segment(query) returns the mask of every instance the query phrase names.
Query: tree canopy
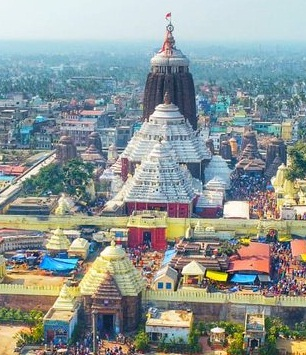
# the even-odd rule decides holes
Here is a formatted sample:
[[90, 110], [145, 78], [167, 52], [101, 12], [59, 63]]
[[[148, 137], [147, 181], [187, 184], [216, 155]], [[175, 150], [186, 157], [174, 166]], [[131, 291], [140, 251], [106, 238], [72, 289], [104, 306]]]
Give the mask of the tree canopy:
[[86, 196], [86, 187], [92, 177], [94, 166], [89, 163], [85, 163], [78, 159], [73, 159], [62, 166], [62, 165], [54, 163], [42, 168], [38, 175], [37, 175], [25, 180], [23, 184], [23, 189], [26, 196], [46, 196], [52, 194], [56, 195], [64, 192], [84, 199]]
[[290, 160], [290, 164], [287, 171], [286, 176], [289, 180], [293, 181], [296, 179], [304, 179], [306, 176], [306, 143], [302, 142], [297, 142], [294, 146], [289, 149], [288, 153]]

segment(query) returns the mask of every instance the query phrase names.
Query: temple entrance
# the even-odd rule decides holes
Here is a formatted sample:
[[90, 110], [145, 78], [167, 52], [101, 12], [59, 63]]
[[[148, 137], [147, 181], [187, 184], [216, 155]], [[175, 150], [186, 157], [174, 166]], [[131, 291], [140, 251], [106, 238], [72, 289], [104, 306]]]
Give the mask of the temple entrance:
[[259, 344], [259, 343], [258, 339], [252, 339], [250, 342], [250, 347], [253, 349], [258, 348]]
[[114, 316], [112, 315], [103, 315], [103, 327], [105, 331], [113, 332], [114, 330]]
[[144, 231], [143, 234], [143, 243], [149, 247], [150, 249], [151, 247], [151, 231]]
[[107, 335], [107, 336], [111, 336], [114, 332], [114, 315], [112, 314], [99, 314], [97, 318], [97, 329], [99, 336], [103, 338]]

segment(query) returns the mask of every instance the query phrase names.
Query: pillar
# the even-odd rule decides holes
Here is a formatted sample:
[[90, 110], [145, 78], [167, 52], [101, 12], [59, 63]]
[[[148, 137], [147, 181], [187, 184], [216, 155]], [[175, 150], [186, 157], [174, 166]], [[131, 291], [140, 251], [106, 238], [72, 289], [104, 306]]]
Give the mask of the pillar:
[[97, 315], [96, 311], [93, 311], [92, 314], [92, 325], [93, 341], [93, 353], [96, 354], [97, 354]]
[[113, 316], [115, 316], [115, 333], [118, 334], [121, 332], [120, 329], [120, 323], [119, 314], [117, 313]]

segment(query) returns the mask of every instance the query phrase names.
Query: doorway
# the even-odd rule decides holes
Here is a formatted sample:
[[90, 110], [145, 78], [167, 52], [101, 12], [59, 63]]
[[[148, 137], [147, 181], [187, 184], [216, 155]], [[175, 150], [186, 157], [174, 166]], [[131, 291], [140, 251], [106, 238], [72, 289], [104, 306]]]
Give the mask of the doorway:
[[108, 315], [103, 315], [103, 328], [105, 331], [112, 332], [114, 331], [114, 316], [111, 314], [106, 314]]
[[150, 250], [151, 246], [151, 231], [144, 231], [143, 234], [143, 242]]
[[97, 329], [99, 336], [103, 338], [107, 336], [107, 337], [111, 336], [114, 332], [114, 315], [112, 314], [99, 314], [97, 318]]
[[259, 343], [258, 339], [252, 339], [250, 343], [250, 347], [253, 349], [258, 348], [259, 344]]

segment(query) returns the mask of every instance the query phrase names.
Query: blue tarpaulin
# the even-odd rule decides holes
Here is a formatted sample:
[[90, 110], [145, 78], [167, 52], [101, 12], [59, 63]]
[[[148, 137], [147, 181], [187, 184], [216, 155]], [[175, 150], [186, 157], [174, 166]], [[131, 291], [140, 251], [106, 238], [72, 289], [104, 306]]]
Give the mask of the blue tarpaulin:
[[77, 267], [78, 259], [65, 259], [53, 258], [48, 255], [45, 255], [41, 262], [39, 267], [42, 269], [50, 271], [71, 271], [75, 269]]
[[177, 250], [173, 249], [170, 249], [166, 251], [164, 255], [164, 258], [162, 262], [162, 266], [164, 266], [168, 264], [177, 253]]
[[233, 274], [235, 275], [231, 278], [231, 282], [240, 283], [254, 283], [255, 279], [256, 279], [257, 275], [251, 274]]

